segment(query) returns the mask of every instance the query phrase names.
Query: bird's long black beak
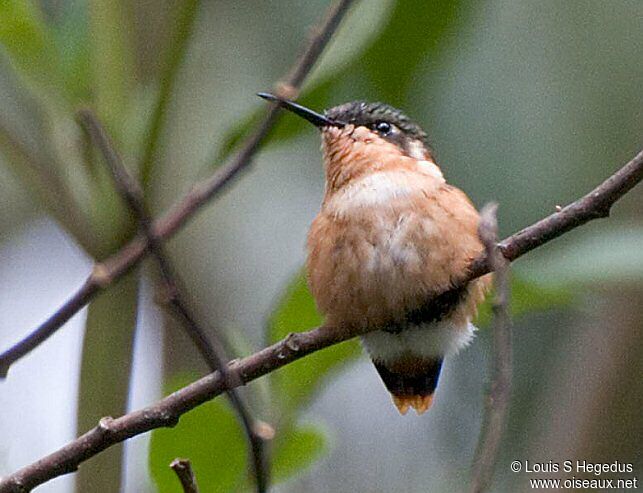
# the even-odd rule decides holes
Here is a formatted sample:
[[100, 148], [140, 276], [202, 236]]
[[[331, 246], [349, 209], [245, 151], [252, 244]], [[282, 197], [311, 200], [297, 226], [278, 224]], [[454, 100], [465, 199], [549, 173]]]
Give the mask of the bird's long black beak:
[[263, 92], [256, 94], [260, 97], [269, 101], [278, 103], [282, 107], [292, 112], [305, 119], [320, 129], [328, 126], [343, 127], [344, 123], [330, 119], [323, 115], [289, 100], [281, 98], [272, 94]]

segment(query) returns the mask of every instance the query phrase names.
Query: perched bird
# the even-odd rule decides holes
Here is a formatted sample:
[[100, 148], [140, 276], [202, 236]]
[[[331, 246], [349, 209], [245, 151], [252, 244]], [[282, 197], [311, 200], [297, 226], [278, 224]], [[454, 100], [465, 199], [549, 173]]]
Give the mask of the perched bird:
[[411, 406], [420, 415], [430, 408], [444, 358], [457, 352], [472, 340], [474, 328], [471, 321], [490, 281], [488, 276], [471, 281], [463, 288], [454, 287], [467, 271], [468, 265], [485, 250], [477, 234], [479, 215], [467, 196], [459, 189], [447, 184], [429, 146], [426, 133], [399, 110], [382, 103], [352, 102], [333, 107], [320, 114], [295, 103], [261, 92], [260, 97], [277, 103], [314, 124], [321, 132], [326, 184], [321, 210], [313, 222], [307, 239], [309, 284], [319, 309], [326, 316], [326, 325], [336, 330], [359, 332], [363, 343], [400, 413], [405, 415]]

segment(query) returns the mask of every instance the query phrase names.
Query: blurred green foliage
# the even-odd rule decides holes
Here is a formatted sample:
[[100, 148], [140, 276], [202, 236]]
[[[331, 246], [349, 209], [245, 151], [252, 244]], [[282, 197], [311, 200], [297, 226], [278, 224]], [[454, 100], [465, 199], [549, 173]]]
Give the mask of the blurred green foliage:
[[24, 74], [35, 82], [45, 85], [59, 85], [59, 60], [54, 38], [49, 28], [44, 21], [42, 14], [36, 3], [29, 0], [7, 0], [0, 3], [0, 43], [10, 56], [15, 67]]
[[578, 232], [572, 244], [566, 242], [552, 247], [553, 251], [548, 254], [537, 251], [524, 261], [530, 267], [527, 279], [532, 283], [538, 283], [550, 289], [564, 289], [569, 290], [573, 288], [597, 286], [619, 286], [624, 289], [630, 289], [643, 285], [643, 228], [634, 223], [620, 224], [613, 220], [599, 236], [588, 230]]
[[[171, 429], [161, 429], [153, 431], [150, 447], [150, 470], [160, 492], [181, 492], [182, 490], [174, 472], [169, 467], [170, 462], [177, 457], [189, 458], [191, 462], [200, 487], [203, 492], [218, 492], [237, 491], [245, 479], [247, 454], [245, 437], [235, 415], [224, 399], [217, 399], [195, 409], [181, 418], [179, 425]], [[169, 393], [178, 389], [194, 380], [195, 375], [176, 377], [166, 389]]]
[[280, 444], [276, 449], [272, 459], [272, 468], [275, 481], [279, 482], [291, 477], [301, 474], [306, 469], [311, 466], [313, 462], [322, 456], [327, 447], [324, 435], [317, 427], [310, 425], [300, 425], [302, 426], [293, 427], [286, 431], [281, 433]]
[[64, 80], [64, 90], [72, 104], [91, 101], [93, 89], [93, 78], [91, 62], [92, 50], [88, 20], [88, 13], [89, 3], [82, 0], [74, 0], [66, 3], [60, 15], [59, 21], [53, 24], [52, 34], [55, 42], [52, 46], [58, 47], [58, 54], [57, 58], [58, 68]]
[[[221, 398], [198, 408], [181, 419], [180, 425], [171, 430], [161, 429], [152, 431], [150, 461], [152, 474], [161, 491], [180, 491], [178, 483], [168, 465], [176, 456], [188, 457], [192, 460], [201, 488], [205, 491], [238, 491], [242, 484], [248, 487], [245, 437], [233, 413]], [[327, 449], [325, 434], [316, 426], [299, 424], [298, 419], [324, 381], [359, 355], [359, 345], [355, 339], [312, 354], [269, 375], [270, 393], [270, 405], [274, 421], [278, 424], [270, 449], [271, 478], [277, 482], [299, 474], [324, 454]], [[275, 308], [266, 327], [266, 338], [269, 343], [276, 342], [292, 332], [308, 330], [321, 324], [322, 320], [317, 311], [303, 273], [299, 273], [293, 279]], [[189, 383], [190, 379], [185, 377], [175, 381], [167, 390], [171, 392]], [[208, 475], [200, 475], [199, 470], [209, 467]]]
[[[556, 285], [544, 285], [540, 284], [536, 281], [526, 281], [519, 275], [511, 275], [510, 286], [511, 299], [510, 304], [511, 315], [515, 318], [534, 312], [552, 309], [568, 307], [572, 303], [573, 299], [572, 294], [569, 289]], [[487, 327], [492, 319], [492, 312], [493, 292], [480, 307], [478, 315], [475, 323], [481, 327]]]
[[[234, 492], [252, 488], [252, 481], [249, 477], [247, 440], [236, 415], [222, 397], [199, 407], [182, 417], [178, 426], [171, 429], [157, 429], [152, 432], [149, 460], [151, 473], [160, 492], [182, 492], [174, 472], [168, 466], [175, 457], [190, 458], [202, 492]], [[274, 439], [268, 443], [271, 482], [275, 484], [298, 474], [307, 468], [326, 451], [326, 442], [323, 434], [316, 426], [296, 424], [292, 419], [280, 420]], [[166, 388], [167, 393], [177, 390], [196, 379], [196, 374], [172, 378], [172, 384]], [[277, 400], [285, 397], [276, 395]]]
[[[402, 106], [407, 103], [408, 88], [414, 82], [419, 64], [427, 59], [438, 59], [441, 52], [448, 47], [447, 38], [456, 28], [457, 23], [463, 21], [464, 2], [445, 0], [407, 0], [393, 4], [384, 24], [376, 37], [368, 36], [372, 32], [362, 32], [360, 38], [349, 40], [355, 53], [355, 46], [361, 47], [361, 53], [357, 52], [349, 63], [344, 64], [340, 69], [314, 81], [313, 86], [302, 94], [300, 101], [305, 105], [319, 110], [329, 107], [340, 84], [355, 85], [371, 95], [371, 99], [380, 99], [390, 104]], [[253, 128], [260, 118], [263, 110], [257, 110], [243, 119], [226, 134], [214, 164], [226, 158]], [[271, 133], [271, 142], [279, 142], [299, 136], [307, 128], [294, 118], [282, 118]]]

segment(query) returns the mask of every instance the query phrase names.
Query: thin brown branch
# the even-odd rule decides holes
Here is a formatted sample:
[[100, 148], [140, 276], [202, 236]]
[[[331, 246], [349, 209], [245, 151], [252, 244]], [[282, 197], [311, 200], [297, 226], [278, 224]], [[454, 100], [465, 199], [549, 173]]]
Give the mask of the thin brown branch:
[[[643, 151], [640, 151], [633, 159], [593, 190], [581, 198], [554, 213], [514, 234], [502, 241], [499, 245], [504, 257], [511, 261], [583, 224], [595, 219], [608, 217], [612, 206], [643, 179]], [[485, 258], [481, 258], [472, 264], [470, 278], [478, 277], [489, 271]]]
[[228, 359], [219, 334], [214, 330], [209, 331], [213, 336], [211, 341], [192, 313], [179, 288], [180, 280], [164, 250], [161, 240], [155, 236], [152, 228], [153, 220], [146, 206], [143, 191], [138, 182], [130, 175], [105, 130], [94, 114], [89, 110], [81, 110], [78, 114], [79, 121], [105, 159], [118, 191], [134, 214], [146, 239], [150, 249], [158, 264], [167, 299], [167, 303], [204, 359], [211, 372], [220, 371], [229, 389], [226, 394], [231, 404], [237, 413], [247, 435], [252, 458], [253, 470], [258, 493], [264, 493], [268, 487], [268, 470], [263, 439], [256, 431], [257, 425], [249, 410], [236, 390], [232, 375], [227, 372]]
[[[105, 417], [98, 426], [60, 449], [0, 480], [0, 493], [27, 491], [53, 478], [76, 470], [78, 465], [112, 445], [156, 428], [174, 426], [183, 414], [227, 390], [220, 372], [215, 372], [185, 387], [150, 406], [114, 419]], [[610, 207], [641, 180], [643, 173], [643, 152], [640, 152], [635, 158], [591, 192], [560, 211], [505, 239], [498, 245], [507, 260], [514, 260], [536, 247], [594, 218], [604, 216], [591, 213], [592, 203], [602, 209]], [[243, 359], [230, 362], [228, 371], [244, 384], [276, 370], [309, 354], [349, 339], [359, 334], [334, 330], [329, 327], [319, 327], [306, 332], [291, 334], [281, 341]], [[460, 282], [465, 283], [488, 272], [489, 267], [486, 257], [475, 262], [476, 267]], [[524, 233], [530, 231], [547, 239], [534, 236], [527, 245], [522, 240]], [[579, 211], [586, 219], [569, 218], [570, 211]], [[564, 212], [563, 219], [558, 218]], [[508, 251], [513, 253], [509, 258]]]
[[[103, 418], [96, 427], [57, 451], [28, 466], [0, 480], [0, 493], [19, 492], [29, 491], [39, 485], [58, 476], [75, 471], [81, 463], [109, 447], [132, 437], [156, 428], [176, 426], [181, 415], [227, 390], [224, 380], [219, 372], [215, 372], [168, 396], [155, 404], [115, 419], [109, 417]], [[239, 384], [244, 384], [315, 351], [346, 339], [345, 335], [325, 328], [319, 328], [308, 332], [292, 334], [282, 341], [241, 360], [232, 360], [228, 366], [228, 372], [233, 375]]]
[[0, 355], [0, 379], [6, 378], [9, 369], [13, 363], [23, 357], [50, 337], [65, 323], [69, 320], [85, 306], [101, 289], [101, 285], [99, 279], [95, 275], [96, 269], [100, 270], [100, 266], [95, 266], [92, 273], [82, 286], [57, 311], [35, 330]]
[[184, 493], [199, 493], [195, 475], [192, 469], [190, 461], [187, 459], [176, 458], [171, 462], [169, 466], [176, 474], [182, 486]]
[[[83, 286], [44, 322], [24, 339], [4, 352], [0, 356], [0, 378], [4, 378], [12, 364], [30, 352], [52, 335], [75, 314], [97, 295], [99, 291], [127, 273], [139, 263], [147, 253], [149, 246], [144, 235], [139, 235], [118, 252], [102, 263], [97, 264]], [[255, 154], [264, 138], [275, 124], [280, 109], [274, 105], [269, 107], [264, 118], [255, 132], [247, 140], [233, 160], [216, 171], [212, 177], [196, 185], [174, 206], [166, 214], [152, 225], [154, 236], [162, 240], [170, 238], [182, 227], [210, 200], [221, 193], [241, 171], [248, 169]], [[312, 37], [302, 55], [293, 66], [285, 80], [279, 84], [279, 93], [286, 93], [291, 97], [295, 97], [299, 91], [303, 82], [317, 61], [352, 4], [355, 0], [339, 0], [331, 6], [325, 19], [319, 27], [313, 31], [318, 33]]]
[[494, 274], [495, 296], [492, 307], [493, 317], [491, 329], [492, 343], [491, 380], [489, 390], [485, 398], [485, 412], [472, 469], [471, 493], [482, 493], [488, 490], [491, 483], [501, 441], [506, 425], [511, 391], [512, 369], [512, 346], [511, 321], [508, 308], [510, 293], [508, 278], [509, 272], [509, 262], [502, 254], [498, 246], [498, 231], [496, 215], [497, 204], [490, 204], [481, 210], [481, 220], [479, 228], [479, 235], [484, 245], [489, 265]]

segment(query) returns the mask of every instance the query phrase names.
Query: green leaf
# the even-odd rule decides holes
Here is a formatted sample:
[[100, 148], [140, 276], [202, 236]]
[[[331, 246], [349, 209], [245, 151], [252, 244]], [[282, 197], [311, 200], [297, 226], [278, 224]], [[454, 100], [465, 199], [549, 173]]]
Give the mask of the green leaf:
[[276, 342], [297, 329], [302, 330], [320, 325], [322, 322], [322, 318], [317, 311], [314, 300], [308, 288], [304, 272], [300, 272], [294, 277], [274, 312], [271, 318], [269, 326], [269, 332], [270, 342]]
[[323, 455], [327, 449], [326, 439], [324, 433], [316, 427], [308, 425], [289, 429], [282, 434], [279, 439], [272, 458], [272, 477], [275, 482], [283, 481], [294, 475], [302, 473], [305, 469], [309, 467]]
[[153, 168], [160, 160], [156, 156], [165, 123], [167, 108], [173, 96], [174, 88], [178, 74], [186, 56], [200, 4], [199, 0], [186, 0], [180, 6], [174, 20], [175, 28], [166, 61], [166, 65], [160, 77], [160, 88], [157, 100], [146, 132], [145, 147], [140, 165], [141, 181], [144, 187], [148, 184]]
[[407, 102], [408, 90], [411, 85], [417, 83], [416, 73], [420, 64], [428, 60], [434, 63], [440, 56], [440, 51], [447, 47], [449, 35], [453, 37], [458, 23], [462, 22], [465, 2], [450, 0], [400, 0], [396, 2], [394, 10], [387, 25], [367, 51], [359, 60], [359, 71], [363, 71], [370, 79], [375, 87], [378, 97], [390, 104], [403, 105]]
[[[180, 423], [173, 429], [157, 429], [152, 432], [149, 457], [151, 474], [160, 492], [182, 493], [182, 489], [174, 473], [169, 467], [170, 462], [177, 457], [190, 458], [201, 492], [219, 492], [238, 491], [239, 485], [243, 483], [247, 474], [247, 450], [245, 438], [234, 413], [223, 399], [217, 399], [198, 407], [181, 417]], [[175, 379], [169, 390], [174, 391], [195, 380], [197, 376], [193, 375], [189, 378]]]
[[[301, 103], [317, 110], [321, 110], [337, 102], [334, 98], [338, 88], [346, 84], [352, 92], [363, 87], [372, 91], [371, 98], [402, 105], [406, 102], [409, 87], [415, 82], [418, 68], [423, 61], [438, 59], [441, 51], [446, 47], [448, 35], [453, 35], [458, 22], [462, 22], [463, 2], [450, 0], [397, 0], [389, 17], [382, 12], [391, 2], [379, 3], [372, 20], [366, 22], [361, 18], [361, 26], [369, 25], [370, 32], [360, 31], [361, 35], [353, 43], [347, 53], [332, 56], [336, 51], [329, 47], [329, 56], [325, 56], [319, 71], [314, 72], [312, 88], [299, 99]], [[213, 164], [217, 164], [229, 156], [238, 144], [256, 125], [264, 111], [261, 107], [233, 127], [225, 137]], [[282, 118], [268, 137], [271, 143], [280, 142], [295, 137], [308, 128], [295, 118]], [[338, 39], [352, 28], [346, 25], [339, 33]]]
[[[569, 290], [559, 287], [547, 286], [531, 281], [527, 281], [512, 273], [511, 282], [511, 292], [510, 296], [511, 302], [511, 313], [512, 317], [518, 317], [528, 313], [540, 311], [567, 306], [572, 302], [573, 298]], [[486, 326], [490, 323], [492, 316], [491, 304], [493, 293], [480, 308], [478, 316], [475, 323], [480, 326]]]
[[392, 0], [368, 0], [368, 7], [364, 1], [361, 5], [356, 5], [353, 11], [343, 20], [340, 28], [333, 37], [329, 45], [307, 79], [308, 86], [316, 86], [325, 82], [332, 78], [334, 74], [339, 74], [351, 68], [363, 55], [365, 50], [372, 46], [390, 24], [396, 1]]
[[52, 85], [58, 85], [58, 59], [53, 38], [36, 4], [30, 0], [2, 0], [0, 4], [0, 42], [10, 57], [14, 65], [20, 73], [41, 86]]
[[[314, 393], [331, 371], [336, 371], [357, 357], [360, 353], [359, 345], [356, 340], [351, 340], [308, 355], [305, 359], [296, 361], [270, 375], [277, 389], [284, 411], [293, 412], [305, 405], [310, 401]], [[270, 342], [275, 342], [286, 337], [289, 333], [309, 329], [321, 324], [322, 320], [316, 309], [314, 301], [308, 289], [304, 274], [300, 273], [294, 279], [273, 314], [268, 325], [268, 338]]]
[[[392, 0], [370, 0], [368, 9], [362, 8], [357, 15], [348, 15], [333, 40], [308, 79], [308, 86], [312, 88], [298, 101], [315, 109], [321, 110], [329, 105], [338, 74], [351, 70], [357, 60], [367, 47], [372, 45], [378, 34], [388, 21]], [[258, 123], [265, 111], [264, 106], [258, 106], [257, 109], [234, 125], [225, 137], [212, 164], [215, 165], [224, 160]], [[306, 127], [297, 118], [281, 118], [270, 135], [270, 143], [292, 138], [301, 133]]]

